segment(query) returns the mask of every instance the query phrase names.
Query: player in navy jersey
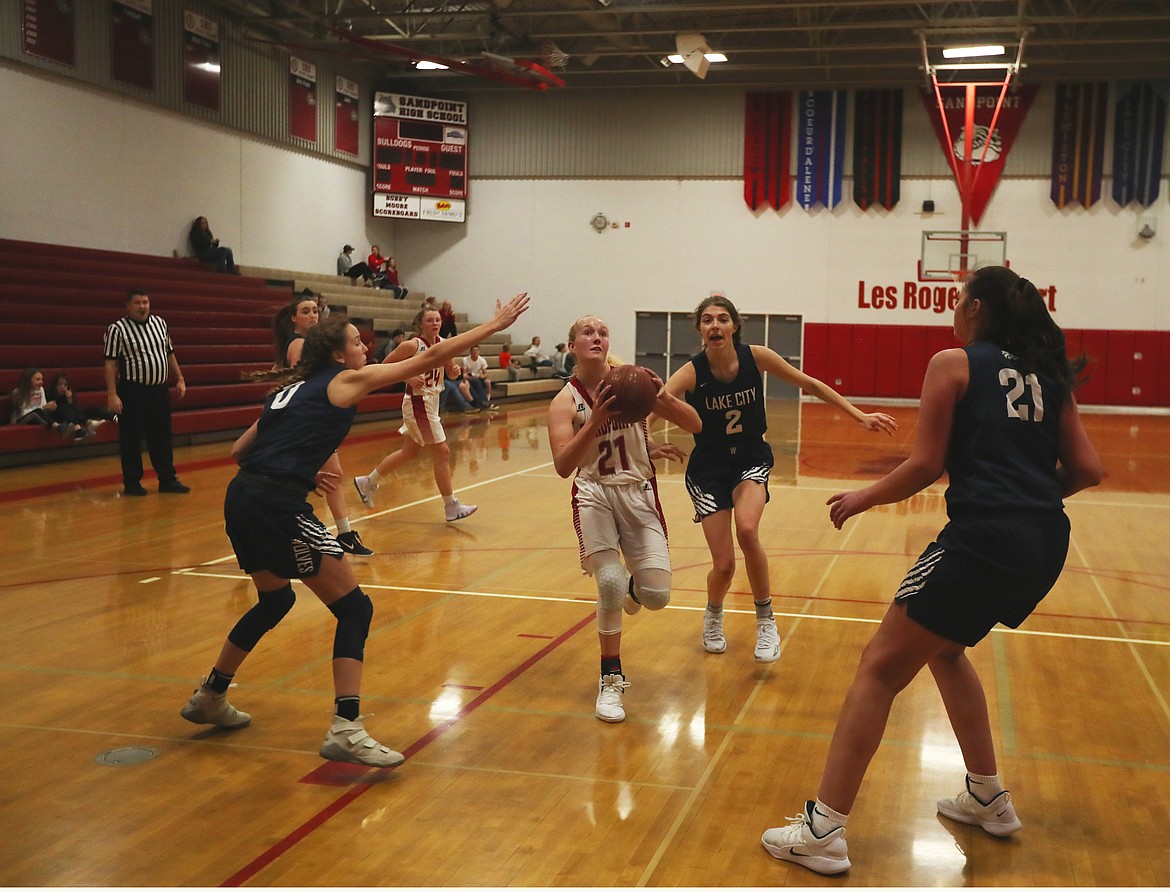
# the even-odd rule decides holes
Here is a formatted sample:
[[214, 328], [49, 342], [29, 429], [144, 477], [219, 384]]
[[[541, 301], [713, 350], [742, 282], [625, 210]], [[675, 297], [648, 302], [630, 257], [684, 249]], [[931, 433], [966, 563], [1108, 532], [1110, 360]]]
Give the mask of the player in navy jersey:
[[924, 379], [915, 441], [910, 457], [884, 478], [863, 489], [833, 495], [827, 502], [834, 527], [873, 506], [905, 500], [949, 473], [946, 495], [949, 522], [911, 568], [863, 655], [838, 719], [816, 801], [807, 801], [803, 813], [787, 826], [766, 830], [761, 841], [770, 854], [827, 875], [850, 868], [844, 826], [867, 768], [881, 740], [894, 698], [927, 665], [934, 677], [966, 764], [965, 790], [936, 804], [939, 814], [1003, 837], [1022, 826], [999, 776], [983, 688], [966, 653], [999, 622], [1016, 628], [1051, 589], [1063, 568], [1069, 541], [1069, 525], [1061, 500], [1102, 480], [1101, 462], [1082, 426], [1073, 392], [1084, 358], [1071, 363], [1065, 354], [1065, 339], [1034, 285], [1005, 267], [986, 267], [968, 276], [954, 312], [954, 332], [965, 347], [941, 351], [931, 359]]
[[296, 601], [290, 580], [301, 579], [337, 618], [332, 660], [336, 714], [319, 752], [325, 758], [386, 768], [402, 763], [404, 757], [374, 740], [364, 729], [359, 712], [364, 649], [374, 606], [360, 588], [338, 542], [317, 519], [305, 498], [311, 490], [336, 488], [339, 477], [322, 467], [348, 433], [359, 400], [370, 392], [434, 369], [494, 333], [509, 327], [528, 305], [524, 293], [497, 309], [493, 320], [402, 363], [366, 365], [366, 348], [355, 326], [335, 317], [308, 330], [300, 363], [291, 370], [276, 369], [261, 376], [285, 385], [269, 397], [259, 419], [232, 445], [241, 470], [229, 485], [225, 500], [226, 529], [242, 569], [253, 578], [259, 601], [233, 626], [207, 679], [180, 712], [188, 721], [228, 728], [244, 728], [251, 718], [227, 702], [226, 691], [237, 670], [265, 633], [277, 626]]
[[[273, 325], [276, 365], [281, 368], [292, 368], [300, 361], [306, 335], [320, 320], [320, 312], [316, 294], [306, 289], [276, 314]], [[371, 556], [375, 553], [364, 544], [358, 532], [352, 528], [343, 487], [336, 487], [326, 492], [326, 499], [337, 528], [336, 538], [343, 550], [356, 556]], [[339, 456], [335, 451], [327, 460], [323, 470], [340, 478], [344, 475]]]
[[702, 640], [706, 652], [723, 653], [727, 646], [723, 628], [723, 604], [736, 570], [732, 527], [743, 554], [756, 612], [757, 640], [754, 655], [758, 662], [774, 662], [780, 655], [780, 639], [772, 608], [767, 555], [759, 539], [759, 526], [764, 506], [769, 501], [768, 480], [773, 463], [772, 449], [763, 437], [767, 430], [762, 373], [769, 372], [840, 409], [868, 430], [892, 432], [898, 428], [893, 418], [883, 413], [865, 414], [822, 382], [803, 373], [766, 346], [740, 344], [740, 318], [734, 304], [723, 296], [714, 296], [701, 301], [694, 313], [694, 323], [705, 348], [672, 375], [666, 386], [667, 392], [684, 397], [702, 418], [702, 431], [695, 435], [695, 446], [687, 465], [686, 484], [712, 556], [712, 567], [707, 576], [707, 601]]
[[[601, 381], [610, 368], [608, 325], [598, 316], [584, 316], [572, 324], [566, 341], [577, 362], [569, 382], [551, 401], [548, 412], [548, 433], [555, 469], [561, 477], [573, 476], [572, 508], [582, 570], [594, 577], [598, 593], [596, 611], [601, 660], [595, 716], [605, 722], [616, 723], [625, 720], [623, 694], [629, 683], [621, 665], [620, 650], [623, 611], [633, 614], [643, 607], [659, 611], [670, 601], [671, 573], [666, 526], [658, 496], [653, 458], [660, 457], [681, 461], [685, 454], [672, 444], [656, 445], [649, 438], [646, 421], [619, 423], [612, 408], [615, 397]], [[663, 417], [691, 432], [699, 430], [699, 417], [691, 407], [662, 390], [660, 379], [654, 378], [660, 389], [654, 409]]]

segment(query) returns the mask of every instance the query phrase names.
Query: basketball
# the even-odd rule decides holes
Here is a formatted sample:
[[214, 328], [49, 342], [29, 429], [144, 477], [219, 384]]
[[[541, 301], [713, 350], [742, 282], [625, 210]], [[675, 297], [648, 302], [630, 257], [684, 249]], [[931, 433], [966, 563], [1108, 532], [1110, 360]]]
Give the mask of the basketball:
[[610, 370], [603, 378], [602, 385], [608, 384], [616, 398], [612, 406], [618, 421], [625, 424], [635, 423], [644, 419], [650, 414], [656, 402], [658, 387], [648, 369], [634, 365], [621, 365]]

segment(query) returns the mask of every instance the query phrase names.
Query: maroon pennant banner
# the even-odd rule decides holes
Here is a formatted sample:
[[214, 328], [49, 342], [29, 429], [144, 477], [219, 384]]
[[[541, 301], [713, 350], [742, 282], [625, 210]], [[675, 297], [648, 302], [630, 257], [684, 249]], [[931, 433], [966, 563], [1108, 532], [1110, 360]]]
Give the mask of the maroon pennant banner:
[[776, 210], [782, 209], [790, 200], [792, 183], [790, 178], [792, 131], [792, 94], [787, 92], [748, 93], [745, 98], [744, 177], [744, 200], [753, 211], [763, 205], [770, 205]]
[[902, 144], [903, 90], [857, 90], [854, 123], [853, 170], [853, 199], [863, 211], [876, 203], [890, 210], [896, 205], [900, 197], [900, 167]]
[[923, 90], [923, 99], [940, 144], [955, 174], [959, 189], [972, 222], [978, 224], [1002, 173], [1010, 150], [1039, 88], [1037, 85], [1011, 86], [999, 104], [1003, 85], [980, 85], [974, 88], [974, 119], [971, 159], [965, 159], [967, 98], [965, 85], [939, 85], [938, 96], [928, 90]]

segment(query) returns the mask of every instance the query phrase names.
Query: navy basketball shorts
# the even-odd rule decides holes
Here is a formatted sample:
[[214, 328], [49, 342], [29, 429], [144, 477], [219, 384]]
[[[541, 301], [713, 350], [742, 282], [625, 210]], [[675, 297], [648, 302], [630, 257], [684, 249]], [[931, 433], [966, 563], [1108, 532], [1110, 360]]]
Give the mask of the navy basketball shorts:
[[238, 476], [229, 483], [224, 504], [225, 527], [241, 568], [247, 573], [266, 571], [284, 579], [312, 578], [318, 574], [324, 554], [340, 559], [345, 554], [338, 542], [315, 515], [301, 492], [294, 487], [278, 483], [259, 482]]
[[1059, 512], [951, 520], [934, 541], [927, 547], [901, 583], [894, 600], [906, 604], [908, 617], [936, 635], [969, 647], [978, 643], [998, 623], [1017, 629], [1052, 588], [1062, 571], [1068, 550], [1070, 527], [1065, 513]]
[[774, 462], [771, 448], [765, 441], [735, 455], [711, 456], [693, 452], [688, 463], [685, 478], [686, 487], [695, 511], [694, 522], [699, 523], [706, 517], [719, 511], [732, 509], [734, 505], [733, 492], [742, 483], [749, 480], [764, 485], [765, 502], [769, 501], [768, 481]]

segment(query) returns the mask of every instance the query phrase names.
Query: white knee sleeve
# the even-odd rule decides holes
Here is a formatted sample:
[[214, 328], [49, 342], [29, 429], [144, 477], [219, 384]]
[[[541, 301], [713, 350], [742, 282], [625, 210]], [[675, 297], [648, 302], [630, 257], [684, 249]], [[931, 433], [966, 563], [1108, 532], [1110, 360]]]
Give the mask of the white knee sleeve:
[[598, 611], [621, 611], [628, 588], [628, 575], [620, 563], [610, 562], [597, 567], [595, 571], [595, 577], [598, 593]]
[[650, 569], [637, 572], [634, 577], [634, 589], [635, 595], [640, 603], [649, 610], [659, 610], [668, 605], [670, 598], [671, 576], [669, 571], [658, 569]]

